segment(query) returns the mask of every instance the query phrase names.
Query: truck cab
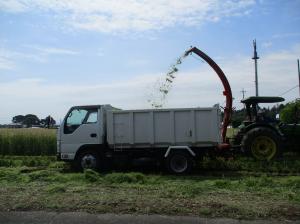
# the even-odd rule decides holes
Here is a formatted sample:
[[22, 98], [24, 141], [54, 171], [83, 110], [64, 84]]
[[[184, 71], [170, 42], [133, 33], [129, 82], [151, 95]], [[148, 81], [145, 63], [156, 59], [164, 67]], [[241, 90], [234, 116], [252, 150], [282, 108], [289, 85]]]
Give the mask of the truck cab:
[[98, 147], [105, 144], [105, 131], [106, 121], [105, 116], [106, 110], [116, 109], [109, 105], [89, 105], [87, 106], [75, 106], [70, 108], [58, 130], [57, 135], [58, 143], [57, 141], [58, 155], [59, 159], [64, 160], [74, 160], [77, 152], [80, 148], [89, 146], [92, 147]]

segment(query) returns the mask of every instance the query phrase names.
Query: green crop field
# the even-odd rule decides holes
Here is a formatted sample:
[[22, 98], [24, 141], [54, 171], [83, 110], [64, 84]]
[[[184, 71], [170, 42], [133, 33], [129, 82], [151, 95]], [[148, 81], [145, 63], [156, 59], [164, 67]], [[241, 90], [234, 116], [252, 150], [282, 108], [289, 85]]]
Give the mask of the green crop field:
[[33, 156], [40, 155], [56, 155], [56, 129], [28, 128], [12, 129], [4, 128], [0, 128], [0, 155], [35, 155]]

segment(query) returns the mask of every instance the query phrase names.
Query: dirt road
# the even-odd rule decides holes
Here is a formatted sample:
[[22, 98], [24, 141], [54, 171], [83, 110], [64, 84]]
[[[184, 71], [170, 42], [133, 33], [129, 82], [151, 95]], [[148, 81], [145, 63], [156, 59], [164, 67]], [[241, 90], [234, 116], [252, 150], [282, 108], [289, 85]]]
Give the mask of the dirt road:
[[66, 224], [70, 223], [75, 224], [83, 224], [81, 223], [90, 224], [149, 224], [167, 224], [165, 223], [174, 224], [233, 224], [252, 224], [256, 223], [261, 224], [298, 223], [300, 224], [300, 221], [296, 221], [282, 220], [278, 221], [274, 220], [238, 220], [223, 218], [215, 218], [217, 219], [183, 216], [174, 216], [152, 215], [126, 215], [104, 214], [92, 214], [81, 212], [61, 212], [63, 213], [38, 211], [39, 212], [0, 212], [0, 223], [3, 224], [62, 224], [62, 223]]

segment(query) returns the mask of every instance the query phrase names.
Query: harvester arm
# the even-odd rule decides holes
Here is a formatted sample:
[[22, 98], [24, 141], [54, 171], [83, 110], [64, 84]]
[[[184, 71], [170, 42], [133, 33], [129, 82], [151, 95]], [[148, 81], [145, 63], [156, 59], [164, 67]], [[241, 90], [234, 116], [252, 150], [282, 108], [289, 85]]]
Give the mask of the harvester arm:
[[224, 115], [222, 129], [221, 135], [222, 133], [222, 139], [223, 143], [226, 143], [226, 137], [227, 127], [230, 121], [232, 110], [232, 94], [230, 85], [225, 75], [219, 66], [207, 55], [196, 47], [191, 47], [190, 49], [185, 52], [185, 56], [186, 56], [191, 53], [194, 53], [200, 57], [204, 60], [212, 67], [219, 77], [220, 78], [224, 88], [223, 95], [227, 96], [226, 97], [226, 105], [224, 109]]

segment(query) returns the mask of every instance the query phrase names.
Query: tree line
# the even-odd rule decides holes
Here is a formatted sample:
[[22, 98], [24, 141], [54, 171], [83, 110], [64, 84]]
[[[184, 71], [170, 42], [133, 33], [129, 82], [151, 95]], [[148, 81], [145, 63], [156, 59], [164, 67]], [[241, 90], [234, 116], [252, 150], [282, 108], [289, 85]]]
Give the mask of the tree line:
[[12, 118], [12, 122], [15, 124], [18, 124], [27, 127], [37, 126], [52, 127], [56, 124], [56, 122], [53, 117], [50, 116], [50, 115], [43, 119], [39, 119], [36, 115], [32, 114], [29, 114], [25, 115], [17, 115]]

